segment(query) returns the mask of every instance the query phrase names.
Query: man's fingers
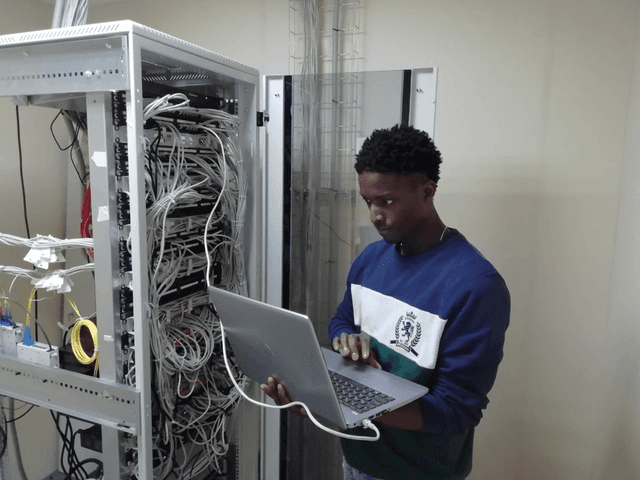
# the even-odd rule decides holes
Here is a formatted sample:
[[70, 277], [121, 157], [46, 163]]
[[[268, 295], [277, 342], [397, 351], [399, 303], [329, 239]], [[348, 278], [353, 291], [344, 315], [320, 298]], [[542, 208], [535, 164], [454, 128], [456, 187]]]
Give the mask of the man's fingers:
[[290, 398], [289, 398], [285, 388], [282, 384], [278, 384], [277, 389], [277, 391], [278, 397], [281, 403], [281, 405], [285, 405], [291, 402]]
[[[354, 334], [348, 334], [344, 332], [339, 336], [334, 337], [332, 344], [334, 350], [339, 352], [343, 357], [348, 357], [354, 361], [361, 359], [367, 363], [372, 363], [368, 360], [373, 358], [370, 341], [370, 337], [366, 333]], [[379, 363], [374, 359], [375, 364], [371, 364], [377, 368], [380, 368]]]
[[[266, 384], [261, 384], [260, 387], [263, 392], [273, 400], [275, 404], [280, 406], [292, 403], [285, 386], [278, 381], [277, 377], [269, 377]], [[297, 405], [287, 408], [287, 410], [299, 416], [306, 417], [307, 413], [305, 409]]]
[[279, 401], [277, 392], [276, 388], [276, 384], [275, 380], [271, 377], [269, 377], [266, 384], [261, 384], [261, 390], [277, 404]]
[[360, 337], [361, 351], [363, 360], [367, 360], [369, 358], [370, 352], [370, 339], [368, 335], [361, 335]]
[[352, 360], [357, 361], [359, 357], [358, 352], [358, 348], [357, 344], [358, 336], [356, 335], [349, 335], [348, 338], [348, 345]]
[[349, 354], [348, 336], [347, 333], [343, 332], [340, 337], [340, 353], [344, 356], [348, 356]]

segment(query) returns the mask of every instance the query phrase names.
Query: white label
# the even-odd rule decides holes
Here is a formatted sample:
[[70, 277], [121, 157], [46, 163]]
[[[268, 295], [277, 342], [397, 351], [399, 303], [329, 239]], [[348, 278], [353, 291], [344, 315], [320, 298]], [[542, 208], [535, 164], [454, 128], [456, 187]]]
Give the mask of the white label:
[[109, 210], [108, 206], [100, 206], [98, 209], [98, 216], [97, 220], [98, 222], [107, 221], [109, 220]]
[[98, 151], [97, 151], [93, 153], [92, 159], [94, 163], [97, 167], [106, 167], [107, 165], [107, 156], [106, 152]]

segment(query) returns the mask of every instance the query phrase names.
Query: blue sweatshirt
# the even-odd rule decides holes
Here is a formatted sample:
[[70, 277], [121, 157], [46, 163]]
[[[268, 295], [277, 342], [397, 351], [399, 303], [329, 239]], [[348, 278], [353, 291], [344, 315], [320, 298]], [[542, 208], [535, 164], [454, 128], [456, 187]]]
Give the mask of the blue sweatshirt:
[[456, 230], [450, 229], [444, 239], [419, 255], [401, 256], [393, 244], [381, 241], [369, 245], [354, 263], [348, 276], [345, 296], [329, 326], [330, 340], [341, 334], [365, 332], [370, 335], [372, 348], [383, 369], [428, 387], [429, 393], [418, 400], [424, 420], [423, 432], [413, 432], [380, 425], [381, 439], [376, 442], [342, 440], [343, 451], [349, 464], [369, 475], [385, 479], [450, 479], [465, 478], [471, 468], [473, 433], [488, 403], [487, 395], [493, 384], [502, 357], [505, 332], [509, 322], [510, 296], [503, 279], [490, 263]]

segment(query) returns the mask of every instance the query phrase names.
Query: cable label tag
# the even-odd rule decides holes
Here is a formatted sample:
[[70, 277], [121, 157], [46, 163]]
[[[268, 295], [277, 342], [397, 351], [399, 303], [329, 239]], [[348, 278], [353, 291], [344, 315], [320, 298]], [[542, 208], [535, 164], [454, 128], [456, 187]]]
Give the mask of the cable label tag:
[[51, 248], [33, 247], [35, 248], [31, 248], [23, 260], [32, 264], [39, 268], [47, 270], [52, 257], [52, 252]]
[[100, 206], [98, 209], [98, 215], [97, 222], [108, 221], [110, 216], [109, 214], [109, 210], [108, 206]]
[[107, 156], [106, 152], [102, 151], [97, 151], [92, 154], [92, 159], [94, 163], [97, 167], [106, 167], [107, 165]]

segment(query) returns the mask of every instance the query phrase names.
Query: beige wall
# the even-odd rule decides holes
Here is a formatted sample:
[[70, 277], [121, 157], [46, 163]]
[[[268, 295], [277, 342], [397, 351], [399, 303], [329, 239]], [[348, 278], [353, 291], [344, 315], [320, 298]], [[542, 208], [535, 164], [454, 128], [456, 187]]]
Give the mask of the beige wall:
[[592, 478], [638, 478], [640, 474], [640, 461], [636, 453], [640, 440], [640, 378], [638, 373], [640, 336], [638, 321], [640, 317], [640, 298], [638, 294], [638, 273], [640, 269], [640, 251], [637, 240], [640, 236], [640, 190], [638, 180], [640, 176], [640, 48], [636, 48], [634, 75], [626, 132], [626, 149], [622, 171], [616, 230], [614, 239], [615, 255], [611, 278], [609, 310], [604, 327], [603, 364], [598, 388], [599, 412], [596, 429], [603, 434], [595, 437], [592, 451], [595, 457]]
[[[512, 292], [513, 310], [504, 360], [484, 419], [477, 431], [474, 480], [519, 479], [606, 480], [640, 478], [640, 464], [634, 458], [640, 444], [638, 365], [639, 259], [634, 239], [640, 237], [638, 175], [640, 112], [639, 3], [635, 0], [456, 0], [445, 2], [438, 0], [365, 0], [361, 69], [376, 70], [438, 66], [438, 95], [436, 141], [445, 159], [436, 203], [444, 222], [461, 230], [500, 269]], [[288, 0], [240, 0], [236, 2], [133, 0], [91, 7], [90, 22], [130, 18], [253, 66], [266, 74], [288, 73]], [[0, 18], [0, 34], [49, 27], [52, 12], [50, 4], [5, 0]], [[15, 188], [17, 171], [4, 165], [15, 161], [13, 108], [0, 102], [5, 147], [0, 153], [3, 178]], [[3, 220], [2, 231], [21, 228], [18, 213]], [[17, 194], [3, 189], [0, 196], [18, 212]], [[49, 189], [43, 184], [41, 200], [46, 201]], [[49, 142], [42, 136], [35, 143]]]
[[186, 0], [182, 2], [174, 0], [131, 0], [91, 7], [89, 17], [90, 23], [127, 19], [135, 21], [178, 37], [255, 68], [262, 74], [288, 74], [289, 22], [289, 4], [287, 0], [236, 0], [232, 1]]
[[[639, 474], [612, 476], [597, 465], [607, 441], [625, 442], [607, 421], [609, 409], [599, 389], [611, 372], [606, 363], [620, 361], [617, 343], [611, 339], [618, 327], [610, 322], [610, 279], [616, 228], [620, 175], [625, 149], [626, 123], [638, 37], [638, 3], [634, 1], [456, 1], [452, 2], [418, 1], [390, 2], [367, 0], [364, 69], [375, 70], [430, 65], [438, 66], [438, 97], [436, 139], [445, 161], [437, 204], [444, 220], [462, 230], [503, 273], [512, 292], [513, 310], [504, 359], [485, 419], [478, 429], [474, 479], [536, 479], [635, 478]], [[631, 457], [620, 454], [613, 463], [622, 462], [620, 471], [631, 472]], [[626, 427], [628, 438], [638, 438], [638, 422]], [[637, 404], [637, 392], [626, 397], [627, 407]]]

